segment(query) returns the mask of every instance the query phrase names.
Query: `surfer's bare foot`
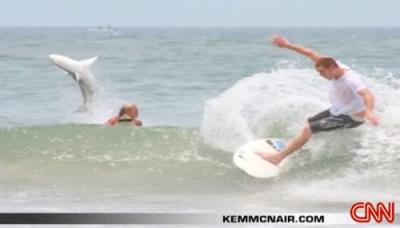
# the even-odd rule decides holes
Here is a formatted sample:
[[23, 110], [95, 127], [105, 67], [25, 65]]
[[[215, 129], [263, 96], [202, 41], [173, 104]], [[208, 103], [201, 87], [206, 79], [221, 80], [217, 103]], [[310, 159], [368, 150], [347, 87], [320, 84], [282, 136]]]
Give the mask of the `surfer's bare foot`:
[[275, 165], [278, 165], [282, 159], [280, 154], [278, 153], [274, 154], [266, 153], [258, 151], [255, 151], [256, 156], [257, 155], [265, 160], [266, 160]]

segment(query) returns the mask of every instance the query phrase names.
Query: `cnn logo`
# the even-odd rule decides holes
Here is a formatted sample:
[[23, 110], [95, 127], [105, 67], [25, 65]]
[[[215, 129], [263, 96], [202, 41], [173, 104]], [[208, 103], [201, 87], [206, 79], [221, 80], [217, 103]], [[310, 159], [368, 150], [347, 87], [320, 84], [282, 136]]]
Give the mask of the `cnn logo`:
[[376, 204], [375, 205], [369, 202], [358, 202], [354, 204], [353, 204], [351, 208], [350, 209], [350, 214], [352, 219], [357, 222], [362, 223], [369, 223], [371, 220], [371, 218], [375, 218], [374, 219], [377, 223], [381, 223], [383, 219], [384, 216], [388, 223], [392, 223], [394, 222], [395, 214], [395, 206], [394, 202], [389, 202], [387, 206], [387, 207], [381, 202], [380, 202]]

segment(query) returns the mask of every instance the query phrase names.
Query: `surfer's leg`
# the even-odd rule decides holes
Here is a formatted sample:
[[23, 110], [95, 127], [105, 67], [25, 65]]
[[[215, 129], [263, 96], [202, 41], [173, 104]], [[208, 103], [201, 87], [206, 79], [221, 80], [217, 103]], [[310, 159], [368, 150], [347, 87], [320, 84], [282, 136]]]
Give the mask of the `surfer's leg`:
[[309, 118], [307, 122], [301, 131], [295, 137], [288, 141], [284, 149], [278, 153], [272, 154], [270, 153], [268, 154], [260, 152], [256, 152], [256, 154], [265, 159], [276, 165], [280, 163], [283, 159], [295, 151], [302, 148], [307, 142], [311, 138], [312, 134], [319, 131], [317, 127], [321, 125], [320, 123], [331, 116], [329, 110], [325, 110]]
[[311, 130], [307, 122], [306, 124], [300, 133], [293, 138], [288, 142], [283, 150], [278, 153], [273, 153], [275, 154], [268, 153], [268, 154], [260, 152], [256, 152], [257, 155], [270, 162], [276, 165], [280, 163], [284, 158], [300, 148], [311, 138], [312, 134]]
[[295, 151], [303, 147], [311, 137], [312, 136], [312, 132], [308, 123], [306, 123], [301, 132], [293, 138], [288, 142], [283, 150], [279, 153], [281, 156], [281, 160]]
[[315, 131], [314, 127], [315, 123], [319, 123], [320, 121], [330, 117], [330, 114], [329, 109], [321, 112], [317, 114], [312, 117], [308, 118], [308, 120], [300, 133], [299, 133], [287, 143], [284, 149], [275, 155], [269, 157], [263, 156], [261, 156], [265, 159], [266, 159], [275, 164], [279, 164], [283, 159], [295, 151], [301, 149], [308, 141], [311, 137], [312, 135]]
[[344, 128], [349, 128], [356, 127], [362, 124], [364, 122], [357, 122], [353, 120], [349, 117], [344, 115], [338, 116], [333, 116], [329, 114], [328, 110], [320, 113], [315, 116], [308, 119], [308, 121], [301, 132], [295, 137], [286, 144], [285, 148], [281, 151], [275, 160], [278, 162], [273, 164], [279, 163], [283, 159], [295, 151], [302, 148], [302, 146], [306, 144], [313, 134], [318, 132], [329, 131]]

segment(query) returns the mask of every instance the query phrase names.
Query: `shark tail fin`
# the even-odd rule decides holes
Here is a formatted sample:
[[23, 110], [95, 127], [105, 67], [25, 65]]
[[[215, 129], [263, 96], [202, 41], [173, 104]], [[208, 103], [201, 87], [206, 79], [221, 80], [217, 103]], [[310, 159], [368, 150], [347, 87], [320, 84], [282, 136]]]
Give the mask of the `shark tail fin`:
[[99, 56], [96, 56], [88, 59], [82, 60], [80, 62], [83, 66], [83, 67], [87, 69], [90, 68], [91, 65], [94, 64], [98, 57]]

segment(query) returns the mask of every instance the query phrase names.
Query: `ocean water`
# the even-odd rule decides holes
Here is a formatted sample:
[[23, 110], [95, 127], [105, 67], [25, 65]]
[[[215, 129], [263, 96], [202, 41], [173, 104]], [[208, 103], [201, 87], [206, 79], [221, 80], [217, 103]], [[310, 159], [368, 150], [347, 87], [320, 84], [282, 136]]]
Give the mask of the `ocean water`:
[[[112, 33], [94, 31], [87, 28], [0, 28], [0, 211], [58, 211], [175, 212], [277, 211], [346, 212], [355, 201], [399, 201], [400, 175], [400, 138], [398, 131], [400, 124], [400, 29], [322, 28], [133, 28], [118, 28]], [[278, 177], [266, 180], [254, 179], [232, 165], [232, 153], [241, 145], [252, 140], [265, 137], [277, 137], [288, 139], [297, 133], [307, 117], [329, 107], [326, 91], [328, 83], [315, 72], [310, 61], [290, 51], [273, 47], [268, 38], [275, 32], [283, 34], [290, 40], [313, 48], [324, 54], [333, 56], [363, 74], [365, 81], [376, 95], [376, 112], [382, 123], [377, 127], [366, 124], [356, 129], [317, 134], [300, 152], [293, 155]], [[49, 62], [48, 55], [55, 53], [78, 59], [100, 56], [92, 69], [99, 90], [88, 112], [74, 111], [83, 103], [79, 88], [70, 77]], [[123, 102], [135, 102], [138, 106], [145, 127], [135, 128], [128, 126], [104, 127], [103, 123], [111, 116], [116, 114]]]

